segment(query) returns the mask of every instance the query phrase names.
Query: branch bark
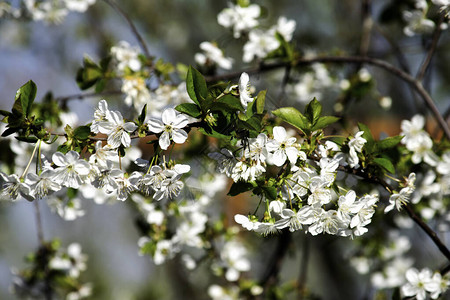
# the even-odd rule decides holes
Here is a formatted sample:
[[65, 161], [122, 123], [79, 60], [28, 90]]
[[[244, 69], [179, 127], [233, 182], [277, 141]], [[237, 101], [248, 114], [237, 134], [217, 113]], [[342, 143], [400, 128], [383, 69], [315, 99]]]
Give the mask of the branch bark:
[[445, 136], [450, 140], [450, 129], [437, 108], [432, 98], [424, 88], [421, 82], [415, 79], [414, 77], [398, 68], [382, 60], [370, 57], [360, 56], [317, 56], [319, 57], [305, 58], [301, 58], [292, 62], [286, 61], [267, 64], [260, 64], [257, 68], [252, 68], [238, 72], [234, 72], [222, 75], [207, 77], [206, 82], [216, 82], [222, 80], [231, 80], [239, 77], [242, 72], [246, 72], [249, 74], [254, 74], [271, 71], [291, 65], [295, 67], [303, 65], [309, 65], [315, 63], [330, 63], [359, 64], [364, 63], [381, 68], [408, 83], [420, 96], [434, 116], [439, 125], [444, 132]]

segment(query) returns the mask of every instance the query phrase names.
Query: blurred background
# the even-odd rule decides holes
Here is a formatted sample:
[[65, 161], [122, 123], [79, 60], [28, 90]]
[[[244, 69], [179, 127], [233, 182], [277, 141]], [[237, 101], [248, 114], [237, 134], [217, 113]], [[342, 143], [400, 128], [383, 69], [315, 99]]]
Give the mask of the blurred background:
[[[103, 1], [98, 1], [84, 14], [71, 12], [60, 25], [4, 18], [0, 18], [0, 109], [9, 110], [13, 103], [16, 90], [31, 78], [37, 85], [37, 101], [50, 90], [56, 98], [81, 93], [74, 78], [86, 53], [96, 61], [109, 53], [110, 48], [123, 39], [133, 45], [139, 45], [123, 18]], [[58, 237], [64, 246], [78, 241], [89, 258], [85, 282], [94, 282], [96, 299], [183, 299], [169, 280], [177, 269], [176, 262], [169, 262], [167, 267], [155, 267], [150, 258], [138, 256], [137, 242], [139, 234], [133, 223], [133, 212], [123, 203], [102, 206], [90, 202], [82, 204], [87, 214], [74, 221], [65, 221], [49, 211], [46, 205], [41, 205], [45, 238]], [[302, 53], [335, 54], [359, 54], [362, 33], [363, 3], [372, 2], [370, 14], [375, 24], [372, 28], [367, 54], [387, 61], [397, 66], [404, 64], [415, 75], [430, 41], [429, 37], [407, 37], [402, 33], [403, 25], [399, 11], [411, 1], [301, 0], [254, 1], [265, 8], [262, 22], [274, 25], [280, 15], [297, 22], [293, 40]], [[204, 41], [217, 41], [227, 55], [235, 58], [234, 71], [249, 67], [241, 61], [243, 41], [233, 39], [229, 31], [217, 24], [217, 14], [227, 6], [228, 1], [184, 0], [116, 0], [118, 4], [135, 23], [148, 45], [151, 54], [173, 63], [180, 62], [187, 65], [195, 65], [194, 54], [200, 51], [199, 44]], [[423, 104], [414, 97], [406, 84], [382, 70], [366, 67], [374, 78], [369, 90], [351, 99], [351, 104], [345, 113], [352, 116], [355, 122], [364, 122], [370, 125], [374, 136], [399, 134], [400, 121], [425, 110]], [[10, 268], [24, 266], [24, 256], [38, 246], [33, 205], [27, 202], [0, 201], [0, 299], [15, 299], [8, 291], [12, 277]], [[315, 244], [310, 264], [316, 264], [309, 285], [329, 286], [328, 295], [335, 293], [330, 299], [355, 299], [365, 290], [363, 285], [347, 291], [333, 284], [332, 275], [337, 273], [348, 277], [349, 286], [357, 276], [353, 271], [339, 270], [339, 261], [329, 255], [335, 248], [346, 248], [346, 242], [320, 238], [310, 242]], [[450, 35], [445, 30], [441, 37], [434, 61], [424, 83], [443, 114], [449, 108], [450, 90]], [[283, 71], [276, 71], [250, 78], [258, 89], [268, 89], [268, 97], [278, 104]], [[69, 101], [69, 109], [77, 114], [80, 125], [90, 121], [100, 96], [90, 99]], [[337, 78], [336, 84], [352, 74], [354, 66], [332, 66], [327, 70]], [[326, 113], [333, 113], [338, 95], [333, 94], [328, 98], [318, 99], [323, 102]], [[425, 243], [420, 251], [431, 259], [439, 256], [434, 247]], [[286, 93], [280, 104], [301, 106], [292, 94]], [[122, 107], [123, 96], [112, 96], [107, 100], [117, 107]], [[390, 97], [393, 103], [389, 110], [380, 105], [381, 97]], [[289, 263], [299, 260], [299, 255], [286, 260], [286, 265], [296, 265]], [[306, 238], [297, 233], [298, 245]], [[435, 128], [431, 121], [428, 127]], [[317, 288], [318, 295], [324, 292]], [[293, 76], [301, 77], [301, 72]]]

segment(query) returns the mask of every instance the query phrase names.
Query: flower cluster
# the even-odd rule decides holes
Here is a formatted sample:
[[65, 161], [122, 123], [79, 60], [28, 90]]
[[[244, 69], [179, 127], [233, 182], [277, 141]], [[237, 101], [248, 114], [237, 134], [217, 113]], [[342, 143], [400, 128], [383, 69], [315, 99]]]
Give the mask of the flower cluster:
[[13, 270], [14, 276], [12, 288], [16, 294], [24, 296], [31, 296], [35, 298], [41, 298], [49, 296], [49, 287], [57, 282], [65, 282], [64, 288], [58, 290], [58, 296], [70, 300], [75, 300], [87, 298], [92, 296], [92, 285], [89, 283], [81, 283], [79, 278], [81, 273], [87, 270], [86, 262], [88, 257], [81, 252], [81, 246], [77, 243], [70, 244], [67, 249], [59, 248], [59, 241], [53, 241], [42, 248], [32, 256], [31, 263], [33, 263], [33, 267], [25, 270]]

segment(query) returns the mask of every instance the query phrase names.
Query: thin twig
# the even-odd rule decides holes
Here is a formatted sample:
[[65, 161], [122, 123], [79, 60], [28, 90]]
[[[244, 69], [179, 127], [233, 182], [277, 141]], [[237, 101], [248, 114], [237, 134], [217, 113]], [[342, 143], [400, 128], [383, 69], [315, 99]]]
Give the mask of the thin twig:
[[[370, 57], [350, 56], [317, 56], [319, 57], [305, 58], [301, 58], [291, 62], [277, 62], [269, 64], [261, 64], [257, 67], [243, 70], [249, 74], [254, 74], [273, 70], [285, 67], [289, 65], [295, 66], [308, 65], [319, 62], [320, 63], [355, 63], [357, 64], [364, 63], [378, 67], [387, 71], [409, 84], [421, 97], [432, 113], [444, 132], [446, 137], [450, 140], [450, 130], [448, 125], [442, 117], [432, 99], [428, 93], [423, 87], [422, 84], [409, 74], [394, 66], [382, 60]], [[240, 77], [241, 71], [205, 78], [209, 82], [216, 82], [222, 80], [229, 80]]]
[[42, 220], [40, 210], [38, 198], [33, 201], [34, 202], [36, 219], [37, 232], [39, 244], [42, 245], [40, 246], [44, 245], [45, 240], [44, 239], [43, 228], [42, 224]]
[[104, 2], [105, 2], [109, 5], [118, 13], [124, 18], [130, 27], [130, 28], [132, 32], [135, 36], [138, 41], [143, 52], [147, 58], [148, 60], [151, 56], [150, 53], [146, 44], [144, 40], [134, 24], [130, 18], [125, 11], [120, 8], [114, 1], [115, 0], [104, 0]]
[[[415, 212], [410, 204], [407, 203], [402, 206], [406, 211], [409, 217], [430, 237], [433, 242], [438, 248], [443, 255], [450, 261], [450, 251], [437, 235]], [[382, 179], [377, 177], [370, 177], [367, 173], [362, 170], [357, 170], [346, 167], [341, 166], [338, 168], [342, 171], [359, 176], [367, 180], [367, 181], [379, 184], [391, 193], [395, 189]], [[447, 268], [446, 272], [450, 271], [450, 268]]]
[[309, 248], [310, 248], [308, 235], [307, 237], [306, 233], [304, 236], [303, 243], [300, 269], [298, 281], [298, 298], [299, 300], [303, 299], [307, 278], [307, 274], [309, 255]]
[[82, 93], [64, 96], [62, 96], [55, 98], [56, 101], [61, 102], [66, 102], [70, 100], [82, 100], [86, 98], [97, 97], [107, 96], [114, 95], [118, 95], [122, 94], [122, 91], [118, 90], [113, 90], [109, 91], [105, 91], [98, 93], [92, 92], [94, 93]]
[[441, 26], [445, 18], [445, 12], [441, 12], [432, 37], [432, 41], [425, 58], [416, 76], [416, 80], [418, 81], [422, 81], [422, 80], [425, 75], [427, 71], [431, 61], [435, 53], [437, 46], [442, 30]]
[[368, 52], [370, 44], [371, 32], [373, 25], [373, 21], [371, 17], [371, 0], [363, 0], [362, 3], [361, 13], [362, 17], [362, 31], [359, 50], [359, 55], [364, 56], [366, 56]]
[[291, 240], [291, 234], [288, 230], [283, 230], [280, 236], [277, 237], [278, 241], [274, 252], [270, 260], [269, 260], [267, 268], [264, 274], [259, 283], [261, 287], [266, 287], [273, 284], [276, 284], [278, 274], [281, 268], [281, 265], [286, 254]]

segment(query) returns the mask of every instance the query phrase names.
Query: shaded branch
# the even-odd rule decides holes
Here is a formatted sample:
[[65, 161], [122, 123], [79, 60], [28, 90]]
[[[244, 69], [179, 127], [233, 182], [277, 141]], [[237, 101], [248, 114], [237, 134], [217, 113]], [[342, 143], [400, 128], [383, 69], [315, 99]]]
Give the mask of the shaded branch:
[[97, 97], [115, 95], [121, 95], [123, 91], [117, 90], [113, 90], [109, 91], [106, 91], [98, 93], [93, 92], [91, 93], [82, 93], [65, 96], [62, 96], [55, 98], [56, 101], [61, 102], [66, 102], [72, 100], [82, 100], [86, 98]]
[[259, 285], [265, 288], [267, 286], [272, 284], [276, 284], [278, 275], [280, 271], [282, 263], [287, 252], [289, 245], [291, 241], [291, 233], [287, 230], [283, 230], [280, 236], [277, 237], [278, 239], [275, 251], [269, 261], [265, 272], [263, 276], [259, 281]]
[[439, 112], [431, 97], [422, 85], [422, 84], [409, 74], [394, 66], [382, 60], [370, 57], [356, 56], [317, 56], [319, 57], [305, 58], [301, 58], [291, 62], [277, 62], [269, 64], [261, 64], [257, 67], [237, 72], [234, 72], [222, 75], [206, 77], [207, 82], [216, 82], [222, 80], [231, 80], [239, 77], [242, 72], [246, 72], [249, 74], [254, 74], [271, 71], [291, 65], [294, 67], [316, 63], [347, 63], [358, 64], [365, 63], [385, 70], [406, 82], [419, 94], [444, 132], [445, 136], [450, 140], [450, 128]]
[[[409, 217], [430, 237], [433, 242], [438, 248], [443, 255], [450, 261], [450, 251], [433, 230], [415, 213], [410, 203], [406, 203], [401, 206], [406, 210]], [[370, 177], [367, 173], [362, 170], [358, 170], [352, 169], [348, 167], [339, 166], [339, 170], [362, 177], [368, 181], [374, 183], [379, 184], [391, 193], [395, 189], [381, 178], [375, 177]], [[445, 268], [445, 272], [450, 272], [450, 267]]]
[[427, 54], [416, 76], [416, 81], [421, 81], [425, 75], [427, 71], [431, 61], [435, 53], [437, 46], [442, 30], [441, 26], [445, 18], [445, 12], [441, 12], [432, 37], [432, 41], [427, 53]]
[[134, 35], [138, 41], [143, 52], [147, 58], [150, 58], [151, 56], [147, 46], [144, 40], [134, 24], [125, 11], [120, 8], [121, 7], [117, 5], [114, 0], [104, 0], [107, 4], [111, 6], [114, 10], [124, 18], [130, 27], [131, 30]]

